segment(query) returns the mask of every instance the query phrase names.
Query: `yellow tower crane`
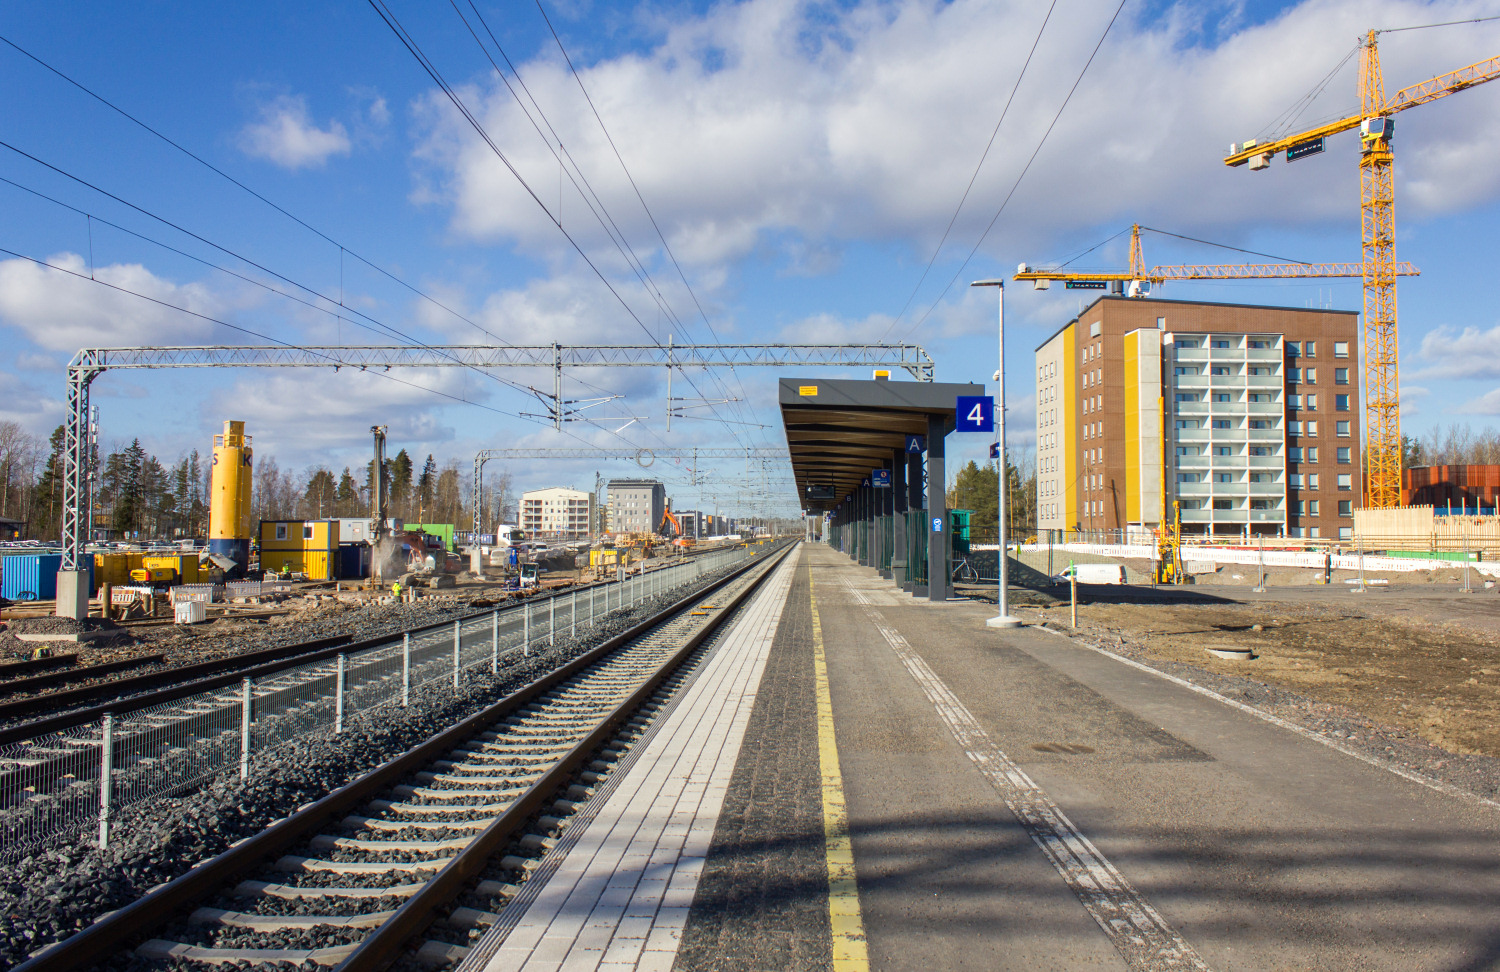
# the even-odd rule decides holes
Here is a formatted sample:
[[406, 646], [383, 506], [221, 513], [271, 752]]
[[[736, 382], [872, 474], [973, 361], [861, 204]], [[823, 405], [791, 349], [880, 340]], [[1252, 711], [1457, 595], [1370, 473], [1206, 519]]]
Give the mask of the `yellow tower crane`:
[[1252, 171], [1267, 169], [1274, 155], [1285, 152], [1289, 162], [1323, 151], [1325, 137], [1358, 127], [1361, 139], [1360, 175], [1362, 214], [1362, 275], [1364, 292], [1366, 506], [1386, 509], [1400, 504], [1402, 470], [1397, 343], [1395, 239], [1391, 141], [1394, 125], [1391, 115], [1500, 77], [1500, 55], [1397, 91], [1393, 99], [1385, 99], [1377, 45], [1378, 30], [1370, 30], [1360, 43], [1359, 113], [1275, 140], [1232, 145], [1224, 164], [1232, 166], [1248, 165]]

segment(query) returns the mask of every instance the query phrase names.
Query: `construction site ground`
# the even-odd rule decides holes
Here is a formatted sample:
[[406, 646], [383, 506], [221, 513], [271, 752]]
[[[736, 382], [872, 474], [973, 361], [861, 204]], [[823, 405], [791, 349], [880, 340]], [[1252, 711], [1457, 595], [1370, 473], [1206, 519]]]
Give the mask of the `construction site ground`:
[[[1070, 629], [1069, 587], [1060, 584], [1042, 591], [1013, 589], [1013, 613], [1027, 623], [1040, 624], [1266, 710], [1305, 727], [1345, 740], [1349, 745], [1492, 797], [1500, 793], [1500, 592], [1478, 586], [1474, 593], [1459, 593], [1457, 581], [1406, 576], [1399, 582], [1353, 594], [1347, 585], [1269, 587], [1263, 594], [1249, 590], [1257, 578], [1252, 567], [1246, 584], [1166, 588], [1079, 585], [1078, 629]], [[1253, 650], [1251, 660], [1226, 660], [1210, 654], [1209, 648]], [[994, 601], [994, 586], [964, 585], [958, 593]]]

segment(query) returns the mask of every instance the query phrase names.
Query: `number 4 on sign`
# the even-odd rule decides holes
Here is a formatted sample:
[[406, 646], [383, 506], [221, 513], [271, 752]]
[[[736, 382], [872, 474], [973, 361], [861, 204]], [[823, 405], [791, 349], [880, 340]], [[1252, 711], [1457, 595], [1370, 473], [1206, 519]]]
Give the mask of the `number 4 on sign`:
[[962, 432], [993, 432], [994, 411], [993, 398], [986, 396], [958, 396], [956, 402], [956, 430]]

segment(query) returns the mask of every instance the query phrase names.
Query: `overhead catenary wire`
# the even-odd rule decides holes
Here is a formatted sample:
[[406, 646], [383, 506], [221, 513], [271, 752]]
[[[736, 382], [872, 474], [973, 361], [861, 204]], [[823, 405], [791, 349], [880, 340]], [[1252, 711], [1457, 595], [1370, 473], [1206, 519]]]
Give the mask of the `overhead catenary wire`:
[[890, 333], [903, 318], [925, 282], [953, 229], [979, 175], [1030, 65], [1056, 4], [1056, 0], [1052, 0], [1034, 39], [1031, 47], [982, 154], [950, 219], [941, 237], [911, 293], [896, 317], [887, 328], [882, 338]]
[[[581, 197], [633, 271], [666, 318], [679, 328], [686, 328], [685, 324], [652, 276], [644, 261], [636, 252], [606, 204], [596, 191], [579, 164], [563, 142], [555, 127], [528, 86], [515, 64], [506, 52], [473, 0], [469, 0], [469, 6], [479, 24], [486, 34], [531, 104], [530, 110], [499, 65], [490, 54], [483, 42], [458, 5], [457, 0], [450, 0], [450, 4], [456, 12], [494, 70], [524, 113], [549, 151], [559, 163], [560, 171], [564, 172], [579, 192]], [[571, 67], [566, 51], [558, 40], [559, 47]], [[723, 382], [715, 376], [710, 377], [723, 389]], [[717, 341], [717, 336], [710, 323], [709, 330]], [[540, 129], [544, 124], [551, 138]], [[572, 167], [572, 171], [568, 170], [564, 157]], [[726, 398], [733, 398], [726, 388], [725, 393]], [[698, 391], [695, 383], [689, 378], [689, 383]], [[715, 419], [720, 418], [715, 407]], [[531, 117], [534, 108], [537, 118]], [[626, 168], [627, 179], [632, 178]], [[558, 39], [554, 30], [553, 32], [554, 39]], [[640, 199], [644, 208], [645, 199]], [[546, 19], [545, 10], [541, 14]], [[573, 76], [577, 79], [576, 69]], [[596, 109], [595, 116], [598, 120], [598, 114]], [[552, 24], [547, 21], [550, 30]], [[542, 121], [538, 125], [537, 117]], [[584, 185], [579, 186], [580, 179]], [[636, 196], [640, 198], [639, 189]], [[648, 207], [647, 214], [651, 219]], [[606, 128], [605, 135], [609, 137]], [[586, 88], [584, 92], [587, 100]], [[652, 217], [653, 227], [655, 222]], [[624, 164], [621, 158], [622, 168]]]
[[[715, 342], [721, 340], [676, 256], [607, 126], [562, 40], [540, 0], [536, 0], [536, 5], [572, 75], [649, 221], [704, 324]], [[734, 378], [742, 398], [749, 399], [737, 369], [730, 367], [730, 373]], [[493, 34], [472, 0], [468, 0], [487, 31]], [[742, 418], [745, 409], [737, 409]]]
[[[333, 304], [338, 303], [316, 289], [268, 267], [183, 226], [40, 158], [8, 142], [0, 140], [0, 146], [37, 164], [67, 179], [85, 187], [164, 225], [263, 272], [293, 287]], [[491, 380], [537, 395], [535, 391], [479, 369], [473, 369]], [[353, 308], [343, 307], [348, 312], [359, 316], [384, 329], [390, 330], [387, 326], [362, 311]], [[432, 346], [422, 342], [414, 342], [414, 346], [436, 351]], [[408, 337], [403, 339], [413, 341]]]
[[[663, 347], [639, 315], [575, 238], [552, 214], [535, 190], [495, 142], [486, 129], [412, 37], [384, 0], [368, 0], [371, 6], [403, 45], [459, 112], [538, 206], [547, 213], [558, 231], [642, 331], [650, 338], [655, 346]], [[684, 374], [691, 386], [702, 396], [691, 376]]]
[[509, 343], [483, 326], [336, 239], [212, 163], [51, 64], [0, 34], [0, 41], [65, 82], [258, 200], [323, 240], [339, 248], [342, 254], [346, 254], [373, 270], [499, 343], [509, 347]]
[[971, 261], [1005, 210], [1047, 141], [1118, 19], [1127, 0], [1121, 0], [1117, 8], [1088, 58], [1028, 160], [1017, 177], [987, 226], [949, 282], [924, 314], [907, 332], [907, 337], [923, 324], [936, 309]]

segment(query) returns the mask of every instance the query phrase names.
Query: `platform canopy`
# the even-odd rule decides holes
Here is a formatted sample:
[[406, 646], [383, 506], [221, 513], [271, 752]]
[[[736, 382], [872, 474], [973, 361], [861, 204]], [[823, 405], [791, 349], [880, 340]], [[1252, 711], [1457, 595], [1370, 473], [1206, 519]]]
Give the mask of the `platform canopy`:
[[940, 418], [945, 434], [954, 430], [957, 397], [985, 395], [984, 385], [884, 380], [835, 380], [804, 378], [780, 378], [779, 401], [795, 480], [804, 511], [813, 512], [833, 509], [875, 469], [891, 467], [895, 455], [906, 450], [908, 436], [927, 436], [930, 418]]

